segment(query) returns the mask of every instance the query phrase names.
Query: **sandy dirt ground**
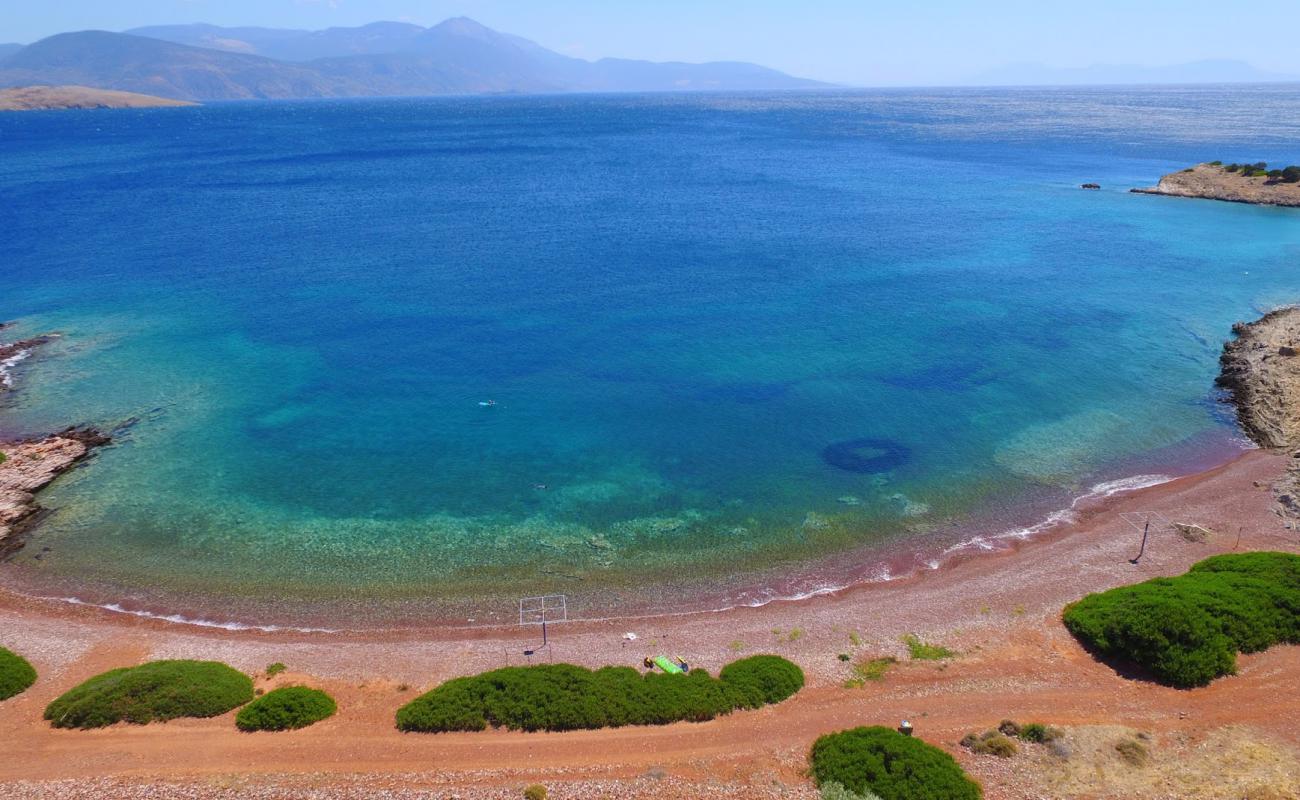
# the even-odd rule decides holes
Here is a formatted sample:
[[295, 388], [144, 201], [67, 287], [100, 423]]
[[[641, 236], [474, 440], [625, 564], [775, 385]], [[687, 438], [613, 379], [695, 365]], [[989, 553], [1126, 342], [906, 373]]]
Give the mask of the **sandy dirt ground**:
[[[1300, 798], [1300, 647], [1281, 647], [1239, 659], [1239, 674], [1187, 692], [1124, 677], [1084, 652], [1059, 623], [1061, 606], [1091, 591], [1182, 571], [1205, 556], [1237, 549], [1300, 552], [1300, 537], [1276, 515], [1270, 485], [1285, 469], [1286, 457], [1255, 450], [1215, 470], [1102, 501], [1082, 510], [1078, 522], [1005, 553], [974, 556], [911, 579], [849, 589], [836, 595], [717, 613], [553, 626], [550, 658], [588, 665], [637, 664], [646, 652], [678, 654], [711, 671], [742, 655], [771, 651], [797, 661], [808, 674], [808, 688], [783, 704], [703, 723], [558, 734], [402, 734], [392, 726], [395, 708], [450, 676], [524, 662], [522, 650], [536, 644], [536, 631], [515, 629], [354, 634], [274, 634], [207, 630], [0, 594], [0, 644], [28, 656], [41, 675], [30, 691], [0, 704], [0, 797], [360, 797], [520, 797], [525, 784], [544, 783], [553, 798], [815, 797], [805, 773], [807, 749], [817, 736], [847, 727], [912, 720], [918, 736], [949, 751], [984, 785], [986, 798], [1125, 797]], [[340, 703], [338, 715], [302, 732], [239, 734], [232, 716], [83, 732], [54, 730], [40, 718], [45, 704], [75, 684], [104, 670], [158, 658], [216, 658], [253, 674], [279, 660], [290, 671], [257, 685], [308, 684], [329, 690]], [[1053, 749], [1028, 744], [1012, 759], [970, 755], [956, 744], [963, 734], [994, 726], [1004, 718], [1064, 725], [1068, 736]], [[1190, 542], [1171, 530], [1155, 530], [1139, 565], [1130, 564], [1139, 540], [1120, 513], [1152, 510], [1217, 532], [1206, 542]], [[853, 662], [880, 655], [901, 659], [882, 681], [846, 688]], [[955, 650], [958, 656], [942, 662], [910, 661], [900, 638], [908, 633]], [[1120, 739], [1136, 737], [1151, 754], [1146, 764], [1128, 764], [1113, 747]]]

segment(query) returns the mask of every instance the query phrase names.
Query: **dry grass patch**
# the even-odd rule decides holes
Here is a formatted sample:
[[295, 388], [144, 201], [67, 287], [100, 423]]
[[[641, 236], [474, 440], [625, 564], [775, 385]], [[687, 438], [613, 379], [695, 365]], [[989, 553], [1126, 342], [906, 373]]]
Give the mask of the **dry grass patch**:
[[[1047, 747], [1021, 748], [1011, 780], [1031, 796], [1060, 800], [1082, 797], [1110, 800], [1159, 800], [1165, 798], [1245, 798], [1249, 800], [1278, 800], [1300, 798], [1300, 754], [1292, 747], [1249, 728], [1236, 726], [1221, 728], [1191, 738], [1176, 734], [1153, 736], [1122, 726], [1084, 726], [1062, 728], [1063, 735]], [[971, 765], [974, 772], [982, 772], [979, 760]]]

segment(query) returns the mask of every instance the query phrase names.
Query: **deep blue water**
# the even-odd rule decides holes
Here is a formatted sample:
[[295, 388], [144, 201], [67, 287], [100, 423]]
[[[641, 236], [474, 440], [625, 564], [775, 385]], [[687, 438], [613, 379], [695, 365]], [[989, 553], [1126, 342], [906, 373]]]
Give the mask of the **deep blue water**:
[[1219, 347], [1233, 321], [1300, 297], [1300, 212], [1127, 194], [1165, 173], [1207, 159], [1300, 163], [1300, 86], [1142, 90], [891, 91], [804, 95], [544, 97], [238, 104], [141, 111], [31, 113], [0, 116], [0, 316], [22, 321], [17, 334], [62, 331], [48, 358], [21, 366], [0, 429], [28, 433], [82, 421], [109, 427], [136, 418], [115, 445], [46, 495], [55, 513], [0, 576], [55, 593], [173, 608], [215, 596], [255, 617], [334, 599], [374, 617], [387, 602], [411, 612], [508, 608], [506, 597], [563, 590], [603, 612], [723, 577], [769, 582], [808, 561], [886, 541], [927, 560], [953, 525], [981, 517], [1021, 522], [1100, 481], [1139, 471], [1177, 470], [1230, 449], [1234, 429], [1211, 393]]

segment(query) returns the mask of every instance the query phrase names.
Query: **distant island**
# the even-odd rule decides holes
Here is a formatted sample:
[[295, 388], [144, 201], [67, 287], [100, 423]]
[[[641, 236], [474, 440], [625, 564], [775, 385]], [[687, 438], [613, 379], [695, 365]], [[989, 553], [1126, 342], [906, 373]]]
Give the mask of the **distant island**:
[[1251, 204], [1300, 207], [1300, 166], [1270, 169], [1266, 163], [1244, 164], [1226, 164], [1216, 161], [1197, 165], [1182, 171], [1163, 176], [1155, 187], [1131, 189], [1135, 193], [1209, 199]]
[[666, 63], [610, 58], [593, 61], [569, 57], [522, 38], [498, 32], [467, 18], [452, 18], [430, 28], [400, 22], [380, 22], [358, 27], [314, 31], [259, 28], [224, 28], [208, 25], [159, 26], [126, 32], [86, 31], [58, 34], [25, 46], [0, 45], [0, 87], [70, 84], [148, 94], [188, 101], [444, 95], [495, 93], [533, 93], [774, 90], [824, 88], [829, 84], [795, 77], [759, 65], [740, 62]]
[[106, 90], [74, 85], [70, 86], [34, 86], [0, 89], [0, 111], [14, 111], [84, 109], [141, 108], [191, 106], [196, 103], [130, 92]]

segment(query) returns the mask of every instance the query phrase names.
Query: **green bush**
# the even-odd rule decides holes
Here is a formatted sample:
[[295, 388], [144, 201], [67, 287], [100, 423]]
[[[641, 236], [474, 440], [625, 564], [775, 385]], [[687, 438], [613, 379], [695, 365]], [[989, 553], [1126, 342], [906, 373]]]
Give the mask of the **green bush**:
[[283, 731], [303, 728], [334, 715], [338, 709], [335, 701], [325, 692], [301, 686], [292, 686], [276, 689], [260, 697], [240, 710], [236, 718], [236, 726], [243, 731]]
[[795, 664], [781, 657], [772, 655], [757, 655], [727, 664], [720, 670], [719, 679], [730, 690], [742, 693], [745, 699], [744, 707], [754, 708], [777, 703], [793, 695], [803, 688], [805, 679], [802, 670]]
[[0, 701], [6, 700], [24, 691], [34, 683], [37, 677], [37, 673], [28, 661], [20, 656], [0, 646]]
[[266, 667], [265, 674], [268, 679], [287, 671], [287, 666], [281, 662], [275, 662], [270, 664]]
[[397, 710], [396, 726], [405, 732], [482, 731], [491, 725], [526, 731], [549, 730], [553, 731], [662, 724], [685, 720], [705, 721], [741, 708], [753, 708], [787, 699], [804, 685], [803, 673], [796, 665], [776, 656], [753, 656], [725, 666], [716, 680], [699, 668], [684, 675], [641, 673], [630, 667], [607, 667], [594, 671], [568, 664], [512, 667], [450, 680]]
[[245, 675], [219, 662], [176, 660], [150, 662], [136, 667], [116, 669], [90, 679], [51, 702], [43, 715], [55, 727], [84, 729], [102, 727], [123, 721], [139, 724], [185, 717], [214, 717], [253, 700], [253, 682]]
[[539, 784], [534, 784], [524, 788], [523, 796], [525, 800], [547, 800], [548, 794], [546, 787]]
[[1258, 652], [1279, 643], [1300, 643], [1300, 556], [1280, 553], [1263, 552], [1215, 556], [1197, 564], [1186, 574], [1173, 578], [1160, 578], [1087, 596], [1063, 609], [1063, 621], [1072, 634], [1096, 654], [1140, 666], [1160, 682], [1180, 688], [1204, 686], [1217, 677], [1234, 673], [1236, 652]]
[[812, 775], [819, 788], [834, 782], [859, 795], [870, 791], [884, 800], [977, 800], [983, 796], [979, 784], [968, 778], [954, 759], [942, 750], [888, 728], [876, 726], [857, 728], [823, 736], [814, 743], [810, 757]]

